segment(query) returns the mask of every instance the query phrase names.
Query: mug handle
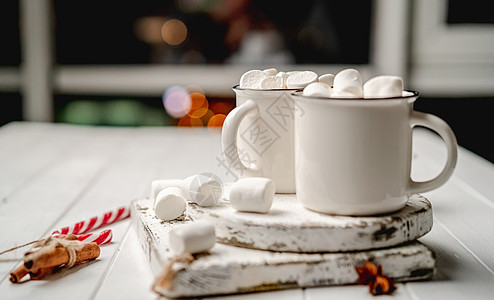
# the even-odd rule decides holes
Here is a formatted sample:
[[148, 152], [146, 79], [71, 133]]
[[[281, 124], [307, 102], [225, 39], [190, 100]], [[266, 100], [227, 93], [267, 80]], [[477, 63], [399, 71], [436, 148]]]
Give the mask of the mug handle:
[[411, 194], [429, 191], [443, 185], [451, 176], [456, 165], [457, 159], [457, 140], [450, 126], [442, 119], [434, 115], [416, 111], [412, 111], [410, 121], [409, 121], [412, 128], [416, 126], [422, 126], [431, 129], [440, 135], [446, 145], [447, 151], [447, 161], [441, 173], [434, 178], [430, 180], [422, 182], [413, 181], [410, 177], [409, 182], [409, 193]]
[[241, 160], [239, 155], [239, 151], [237, 145], [237, 139], [239, 128], [241, 123], [247, 116], [251, 115], [254, 117], [259, 117], [259, 107], [255, 101], [249, 99], [246, 102], [232, 110], [225, 119], [222, 130], [222, 151], [226, 161], [232, 169], [240, 174], [252, 177], [258, 177], [262, 176], [260, 168], [252, 163], [248, 166], [245, 166]]

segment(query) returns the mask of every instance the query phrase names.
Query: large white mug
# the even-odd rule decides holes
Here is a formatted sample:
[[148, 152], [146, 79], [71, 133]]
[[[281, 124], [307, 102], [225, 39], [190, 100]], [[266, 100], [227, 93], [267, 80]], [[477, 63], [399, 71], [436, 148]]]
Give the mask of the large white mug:
[[[295, 115], [295, 130], [296, 180], [297, 198], [307, 208], [318, 212], [343, 215], [369, 215], [393, 212], [404, 207], [410, 195], [435, 189], [445, 183], [451, 175], [455, 167], [457, 159], [457, 143], [455, 135], [446, 122], [434, 115], [413, 110], [413, 103], [418, 97], [418, 93], [413, 91], [403, 91], [403, 97], [374, 99], [343, 99], [307, 97], [298, 92], [292, 94], [295, 104], [304, 111], [304, 115]], [[447, 161], [441, 173], [433, 179], [423, 182], [415, 182], [411, 178], [412, 144], [412, 129], [416, 126], [421, 126], [431, 129], [439, 134], [445, 142], [447, 150]]]
[[222, 132], [222, 148], [225, 159], [228, 164], [241, 178], [250, 177], [266, 177], [272, 179], [275, 183], [277, 193], [295, 193], [294, 139], [294, 116], [304, 114], [295, 105], [290, 95], [295, 89], [245, 89], [234, 85], [233, 90], [236, 95], [236, 108], [229, 113], [224, 122]]

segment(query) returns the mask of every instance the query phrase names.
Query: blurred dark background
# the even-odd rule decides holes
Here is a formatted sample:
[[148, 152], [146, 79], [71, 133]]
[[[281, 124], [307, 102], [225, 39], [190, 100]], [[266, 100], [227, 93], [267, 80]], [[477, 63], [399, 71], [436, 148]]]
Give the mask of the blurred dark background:
[[[281, 70], [316, 67], [334, 72], [349, 67], [364, 69], [373, 64], [373, 27], [376, 23], [376, 9], [378, 1], [325, 1], [315, 0], [293, 1], [228, 0], [122, 1], [85, 1], [41, 0], [49, 9], [50, 33], [48, 37], [52, 41], [49, 58], [51, 99], [50, 116], [43, 121], [112, 126], [207, 126], [227, 114], [234, 106], [234, 95], [229, 88], [239, 80], [233, 75], [230, 82], [213, 82], [208, 86], [182, 87], [189, 92], [202, 93], [197, 106], [204, 113], [184, 116], [173, 115], [163, 106], [164, 94], [172, 84], [164, 82], [161, 91], [127, 93], [125, 89], [109, 92], [96, 88], [66, 88], [63, 71], [65, 66], [86, 72], [87, 68], [112, 66], [124, 73], [133, 66], [158, 68], [162, 66], [165, 73], [167, 66], [205, 66], [217, 70], [219, 66], [232, 66], [237, 73], [254, 68], [276, 66]], [[413, 15], [418, 10], [411, 1], [405, 1], [406, 14], [410, 19], [406, 24], [405, 70], [402, 75], [408, 88], [419, 90], [421, 96], [414, 106], [418, 110], [433, 113], [450, 124], [457, 136], [460, 145], [494, 162], [494, 147], [489, 140], [493, 129], [490, 114], [494, 109], [494, 91], [487, 87], [475, 92], [458, 93], [444, 85], [432, 88], [428, 85], [421, 85], [421, 73], [414, 71], [423, 64], [412, 49], [417, 19]], [[26, 22], [22, 7], [30, 1], [0, 1], [0, 125], [13, 121], [34, 119], [26, 116], [26, 99], [22, 74], [26, 38], [22, 36]], [[449, 0], [446, 7], [444, 26], [493, 26], [494, 18], [483, 1]], [[447, 65], [442, 61], [430, 64], [440, 69]], [[493, 65], [483, 65], [489, 74], [493, 73]], [[201, 75], [215, 80], [213, 72]], [[365, 76], [378, 75], [368, 71]]]

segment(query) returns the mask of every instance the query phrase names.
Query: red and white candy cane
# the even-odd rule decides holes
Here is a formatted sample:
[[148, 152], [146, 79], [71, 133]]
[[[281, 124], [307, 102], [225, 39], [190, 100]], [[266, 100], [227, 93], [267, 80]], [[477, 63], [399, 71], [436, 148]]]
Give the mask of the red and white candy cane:
[[113, 223], [124, 219], [130, 216], [130, 211], [129, 207], [121, 207], [111, 211], [107, 212], [100, 216], [96, 216], [86, 220], [77, 223], [71, 226], [61, 228], [61, 229], [53, 232], [52, 235], [60, 234], [64, 235], [73, 234], [82, 234], [99, 228]]
[[[111, 229], [108, 229], [103, 231], [98, 234], [94, 233], [76, 234], [77, 240], [81, 241], [86, 243], [95, 242], [99, 245], [102, 245], [110, 243], [113, 237]], [[51, 236], [57, 238], [68, 236], [67, 235], [63, 234], [55, 234]]]

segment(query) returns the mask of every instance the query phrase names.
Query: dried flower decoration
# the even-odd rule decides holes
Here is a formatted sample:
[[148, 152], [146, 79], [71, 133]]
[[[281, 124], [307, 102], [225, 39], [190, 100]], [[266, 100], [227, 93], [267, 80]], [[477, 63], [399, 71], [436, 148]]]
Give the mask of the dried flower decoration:
[[396, 288], [392, 279], [391, 279], [386, 276], [382, 275], [382, 266], [376, 266], [374, 263], [366, 261], [363, 267], [356, 267], [356, 270], [359, 276], [358, 283], [360, 284], [364, 284], [369, 286], [369, 292], [374, 295], [391, 294]]

